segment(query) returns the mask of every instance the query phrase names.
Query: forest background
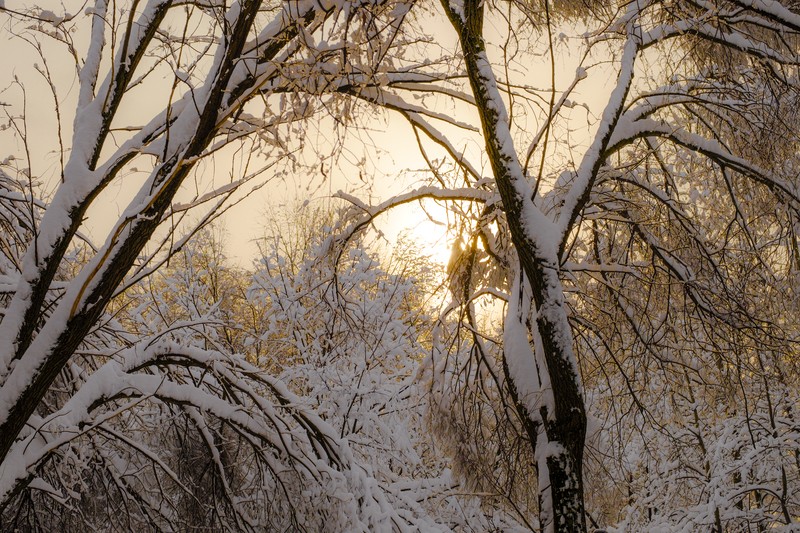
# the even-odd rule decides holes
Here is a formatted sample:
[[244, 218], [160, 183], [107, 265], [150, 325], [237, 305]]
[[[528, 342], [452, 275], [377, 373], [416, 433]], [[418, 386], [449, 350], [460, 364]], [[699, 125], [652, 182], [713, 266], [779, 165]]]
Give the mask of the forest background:
[[[466, 531], [791, 531], [800, 519], [800, 425], [798, 417], [798, 87], [800, 9], [793, 2], [673, 0], [603, 3], [572, 1], [385, 0], [96, 2], [50, 5], [0, 4], [4, 50], [20, 51], [4, 70], [0, 214], [0, 526], [3, 530]], [[433, 221], [399, 239], [381, 222], [399, 209], [428, 215], [444, 232], [447, 252], [429, 255]], [[227, 216], [236, 240], [247, 226], [260, 228], [255, 263], [227, 259], [219, 219]], [[256, 214], [296, 185], [302, 203], [261, 223]]]

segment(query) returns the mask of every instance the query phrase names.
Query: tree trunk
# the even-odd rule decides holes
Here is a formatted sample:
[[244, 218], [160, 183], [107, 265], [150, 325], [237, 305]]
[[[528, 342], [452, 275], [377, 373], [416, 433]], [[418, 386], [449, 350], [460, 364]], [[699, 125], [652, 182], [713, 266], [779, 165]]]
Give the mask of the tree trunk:
[[512, 145], [505, 105], [498, 91], [492, 70], [485, 54], [485, 45], [482, 37], [483, 3], [478, 0], [466, 0], [463, 4], [463, 11], [442, 0], [443, 7], [459, 36], [468, 76], [482, 125], [488, 155], [523, 272], [531, 286], [538, 313], [536, 323], [552, 388], [554, 412], [550, 413], [544, 408], [540, 411], [548, 448], [538, 450], [538, 454], [545, 454], [548, 471], [551, 508], [542, 508], [543, 529], [556, 532], [586, 532], [583, 493], [582, 465], [586, 426], [586, 416], [572, 344], [573, 338], [568, 320], [564, 294], [559, 275], [558, 244], [556, 227], [533, 203], [531, 190]]

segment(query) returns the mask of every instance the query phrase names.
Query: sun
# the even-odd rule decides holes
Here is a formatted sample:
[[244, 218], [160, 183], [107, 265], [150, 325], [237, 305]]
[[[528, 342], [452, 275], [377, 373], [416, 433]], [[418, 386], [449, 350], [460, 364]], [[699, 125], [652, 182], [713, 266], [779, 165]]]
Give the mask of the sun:
[[442, 206], [433, 202], [427, 202], [423, 208], [418, 204], [409, 204], [396, 207], [386, 215], [385, 221], [378, 226], [384, 237], [392, 247], [409, 247], [427, 259], [435, 266], [445, 270], [451, 257], [454, 234], [454, 230], [447, 225], [447, 210]]

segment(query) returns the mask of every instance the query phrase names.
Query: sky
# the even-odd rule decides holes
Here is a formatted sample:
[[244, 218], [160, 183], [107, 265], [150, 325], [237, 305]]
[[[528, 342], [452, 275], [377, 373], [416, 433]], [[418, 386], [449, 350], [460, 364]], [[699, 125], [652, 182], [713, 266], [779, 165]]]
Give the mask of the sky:
[[[424, 160], [419, 156], [411, 129], [401, 121], [384, 113], [366, 124], [363, 131], [353, 132], [345, 147], [352, 155], [338, 158], [336, 163], [324, 162], [318, 173], [305, 170], [275, 178], [228, 213], [222, 220], [228, 236], [227, 254], [241, 266], [248, 266], [257, 253], [256, 239], [264, 235], [270, 213], [285, 206], [290, 209], [306, 201], [319, 205], [340, 189], [365, 199], [372, 197], [381, 200], [414, 184], [420, 178], [414, 172], [424, 167]], [[42, 73], [49, 73], [53, 78], [60, 103], [63, 142], [68, 152], [77, 88], [76, 69], [71, 58], [62, 46], [41, 37], [43, 61], [34, 46], [17, 39], [12, 41], [2, 31], [0, 48], [0, 100], [8, 129], [0, 132], [0, 141], [6, 149], [0, 160], [19, 168], [26, 166], [21, 157], [27, 150], [30, 154], [30, 172], [38, 178], [45, 196], [52, 194], [60, 180], [57, 130], [54, 113], [55, 101]], [[405, 207], [378, 220], [376, 225], [391, 243], [403, 232], [409, 232], [432, 252], [433, 259], [446, 261], [449, 250], [444, 240], [445, 227], [427, 222], [427, 217], [421, 209]], [[127, 169], [128, 175], [110, 184], [88, 215], [84, 231], [99, 244], [135, 192], [137, 185], [129, 187], [127, 183], [145, 175], [148, 169]], [[163, 109], [170, 85], [165, 81], [164, 92], [137, 95], [133, 101], [125, 100], [120, 110], [118, 123], [140, 124], [143, 119]], [[324, 145], [324, 137], [331, 134], [323, 122], [308, 124], [308, 134]], [[377, 146], [391, 146], [391, 153], [365, 148], [356, 137], [366, 138]], [[209, 183], [187, 184], [186, 191], [191, 195], [212, 189]], [[27, 131], [27, 147], [11, 134], [14, 128], [11, 116], [16, 127]], [[364, 176], [352, 162], [365, 158], [372, 175]], [[206, 174], [235, 172], [236, 165], [232, 160], [229, 168], [204, 169]], [[56, 4], [50, 9], [59, 16], [63, 16], [64, 8]], [[78, 34], [76, 40], [79, 52], [86, 44]], [[429, 212], [445, 215], [443, 211], [429, 204]], [[14, 3], [7, 2], [6, 7], [15, 9]], [[40, 25], [47, 31], [47, 22]]]
[[[241, 266], [248, 266], [258, 252], [255, 240], [263, 236], [271, 213], [283, 206], [291, 209], [304, 202], [323, 205], [339, 190], [375, 203], [426, 183], [429, 175], [410, 126], [400, 117], [384, 111], [369, 115], [347, 134], [343, 155], [333, 160], [326, 158], [333, 150], [329, 141], [333, 134], [332, 123], [322, 119], [308, 124], [306, 134], [321, 156], [320, 165], [311, 164], [295, 173], [272, 176], [269, 182], [231, 210], [222, 220], [228, 237], [227, 255]], [[4, 102], [3, 110], [15, 117], [16, 127], [27, 127], [29, 143], [27, 147], [13, 140], [10, 131], [0, 131], [0, 142], [12, 152], [30, 151], [33, 176], [40, 177], [45, 194], [52, 193], [59, 182], [58, 130], [54, 126], [54, 98], [42, 74], [47, 69], [55, 83], [60, 105], [63, 144], [68, 148], [77, 88], [74, 63], [64, 49], [43, 38], [41, 52], [48, 61], [43, 61], [33, 46], [21, 44], [20, 40], [0, 43], [0, 87], [0, 102]], [[390, 246], [402, 235], [412, 239], [438, 263], [445, 264], [450, 256], [450, 244], [456, 236], [447, 230], [447, 211], [427, 200], [424, 211], [418, 204], [405, 206], [380, 217], [376, 222], [380, 240]], [[125, 207], [148, 169], [133, 169], [110, 185], [88, 215], [84, 231], [99, 244]], [[170, 84], [165, 80], [165, 90], [139, 95], [120, 110], [118, 123], [140, 124], [143, 119], [164, 108]], [[214, 177], [187, 184], [179, 203], [213, 190], [212, 181], [237, 177], [239, 154], [232, 154], [229, 163], [220, 157], [215, 168], [202, 168], [201, 174]], [[609, 76], [602, 68], [597, 68], [593, 79], [580, 86], [575, 98], [588, 104], [586, 109], [576, 106], [574, 116], [585, 123], [604, 98]], [[556, 85], [561, 88], [573, 80], [579, 44], [562, 42], [557, 51]], [[529, 58], [537, 63], [511, 65], [510, 75], [520, 77], [519, 83], [542, 86], [537, 80], [524, 79], [533, 72], [549, 82], [550, 75], [547, 57]], [[480, 138], [444, 127], [454, 145], [464, 148], [479, 169], [482, 163]], [[446, 19], [434, 19], [428, 22], [444, 48], [457, 46]], [[579, 127], [570, 142], [578, 144], [588, 141], [588, 132], [581, 134]], [[457, 114], [470, 112], [445, 105], [441, 111]], [[75, 38], [78, 51], [85, 49], [85, 41], [79, 33]], [[52, 9], [56, 16], [63, 16], [64, 8], [54, 4]], [[24, 105], [27, 121], [24, 125], [19, 119]], [[427, 143], [433, 157], [442, 153]], [[457, 119], [477, 122], [474, 116]], [[6, 165], [18, 165], [19, 161], [6, 161]]]

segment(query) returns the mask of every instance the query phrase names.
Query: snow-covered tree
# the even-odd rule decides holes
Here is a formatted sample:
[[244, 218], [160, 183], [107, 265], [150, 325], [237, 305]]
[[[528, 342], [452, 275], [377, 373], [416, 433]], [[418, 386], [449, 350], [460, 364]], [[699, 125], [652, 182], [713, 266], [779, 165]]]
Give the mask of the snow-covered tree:
[[[198, 291], [214, 295], [202, 274], [185, 286], [186, 293], [150, 292], [154, 299], [143, 306], [132, 288], [147, 283], [177, 284], [176, 277], [159, 274], [193, 234], [264, 181], [293, 166], [292, 147], [284, 135], [316, 112], [328, 81], [345, 79], [356, 87], [374, 80], [378, 66], [392, 47], [410, 5], [404, 2], [175, 2], [158, 0], [120, 4], [99, 0], [88, 6], [62, 6], [61, 12], [2, 4], [5, 35], [42, 56], [33, 69], [43, 75], [56, 104], [52, 125], [57, 146], [56, 172], [39, 167], [26, 114], [8, 113], [5, 127], [23, 154], [3, 161], [3, 310], [0, 328], [0, 499], [4, 528], [79, 528], [124, 520], [123, 528], [179, 530], [195, 525], [246, 530], [308, 528], [327, 522], [351, 530], [411, 527], [416, 518], [393, 510], [370, 474], [356, 464], [347, 443], [283, 383], [231, 351], [241, 341], [225, 337], [225, 297], [204, 298]], [[85, 220], [105, 200], [104, 191], [121, 183], [137, 191], [98, 245], [81, 234]], [[312, 481], [320, 487], [315, 513], [293, 513], [295, 502]], [[204, 172], [238, 150], [255, 156], [236, 161], [227, 179]], [[74, 58], [75, 78], [62, 80], [50, 73], [57, 62]], [[415, 67], [406, 63], [398, 76], [414, 80]], [[107, 487], [108, 495], [97, 500], [94, 486]], [[25, 97], [27, 89], [21, 81], [12, 87]], [[336, 505], [322, 501], [336, 494]]]
[[[352, 450], [357, 462], [379, 482], [393, 507], [423, 518], [416, 525], [423, 530], [523, 530], [519, 515], [507, 506], [485, 505], [492, 497], [502, 497], [504, 493], [476, 489], [451, 476], [449, 455], [442, 454], [429, 429], [428, 408], [429, 387], [419, 377], [420, 365], [430, 354], [433, 328], [437, 322], [423, 298], [430, 280], [432, 266], [407, 255], [409, 250], [395, 251], [391, 257], [380, 260], [376, 254], [367, 252], [361, 235], [342, 240], [336, 228], [347, 227], [348, 218], [336, 220], [318, 213], [284, 231], [276, 232], [262, 243], [264, 255], [254, 275], [249, 297], [264, 306], [267, 323], [263, 335], [263, 364], [278, 366], [280, 379], [301, 396], [312, 410], [334, 427]], [[282, 255], [280, 251], [289, 249], [301, 252], [292, 258]], [[311, 221], [318, 234], [314, 235], [302, 227]], [[276, 353], [284, 354], [279, 362], [271, 355]], [[296, 243], [306, 243], [299, 250]]]
[[[235, 529], [451, 529], [476, 519], [479, 528], [585, 531], [589, 525], [625, 530], [787, 528], [799, 517], [796, 425], [798, 226], [798, 9], [793, 3], [756, 0], [597, 2], [342, 0], [94, 3], [87, 8], [18, 7], [0, 2], [5, 34], [39, 56], [33, 69], [54, 101], [52, 137], [55, 164], [45, 167], [30, 129], [27, 81], [13, 80], [2, 133], [16, 149], [0, 162], [0, 303], [0, 507], [14, 528], [94, 524], [125, 509], [128, 528], [180, 529], [199, 522]], [[211, 247], [190, 245], [201, 229], [252, 190], [284, 174], [317, 166], [304, 160], [305, 126], [325, 114], [339, 127], [355, 124], [368, 112], [397, 114], [409, 122], [432, 182], [375, 205], [341, 192], [353, 207], [328, 239], [313, 235], [288, 255], [269, 245], [248, 293]], [[426, 199], [448, 204], [461, 232], [448, 268], [452, 300], [427, 334], [425, 311], [404, 272], [384, 268], [356, 239], [373, 218], [396, 205]], [[122, 183], [136, 192], [97, 243], [84, 223]], [[412, 396], [419, 393], [445, 459], [421, 438], [424, 422]], [[54, 69], [63, 57], [75, 63], [75, 77], [62, 83]], [[484, 499], [451, 497], [455, 483]], [[90, 485], [109, 486], [109, 497], [98, 500]], [[572, 61], [566, 76], [557, 64], [565, 55]], [[329, 148], [340, 154], [346, 144], [338, 138]]]
[[[783, 4], [751, 2], [633, 2], [618, 6], [512, 3], [441, 2], [458, 38], [470, 99], [459, 95], [458, 102], [471, 101], [484, 148], [476, 161], [453, 149], [452, 135], [418, 125], [452, 160], [459, 198], [476, 203], [453, 270], [466, 330], [477, 328], [470, 305], [489, 294], [505, 302], [505, 317], [501, 359], [497, 359], [494, 396], [516, 411], [538, 463], [540, 520], [548, 531], [585, 531], [584, 493], [589, 490], [601, 493], [609, 483], [589, 488], [583, 481], [588, 406], [607, 421], [598, 430], [619, 431], [618, 408], [629, 414], [631, 406], [662, 415], [689, 416], [693, 433], [700, 435], [707, 415], [715, 420], [725, 411], [700, 409], [700, 403], [716, 404], [720, 397], [695, 385], [709, 380], [715, 390], [748, 376], [753, 360], [768, 369], [790, 365], [797, 348], [797, 325], [786, 312], [794, 298], [796, 223], [800, 198], [796, 176], [798, 131], [792, 117], [796, 107], [797, 15]], [[582, 146], [570, 138], [575, 97], [600, 62], [610, 64], [615, 81]], [[573, 81], [561, 90], [555, 85], [558, 40], [569, 39], [556, 25], [576, 17], [589, 26]], [[775, 517], [741, 519], [788, 524], [794, 519], [789, 489], [780, 489]], [[773, 376], [762, 368], [741, 395], [725, 397], [730, 407], [747, 396], [760, 397]], [[669, 368], [670, 377], [648, 395], [653, 407], [641, 403], [641, 389], [649, 390], [653, 364]], [[695, 527], [730, 527], [735, 510], [713, 522], [696, 522]], [[492, 367], [477, 337], [474, 367]], [[551, 58], [538, 72], [525, 65], [539, 55]], [[482, 394], [483, 374], [470, 374], [472, 390]], [[729, 502], [708, 496], [708, 509], [723, 509]], [[702, 476], [713, 478], [714, 460], [707, 459]], [[444, 185], [441, 165], [430, 164], [433, 176]], [[642, 428], [634, 416], [623, 431]], [[778, 478], [796, 478], [784, 465]], [[635, 486], [624, 497], [645, 497]], [[489, 179], [477, 170], [484, 164], [490, 166]], [[605, 446], [620, 446], [626, 441], [609, 439]], [[667, 434], [681, 426], [660, 426]], [[445, 191], [427, 193], [445, 200]], [[673, 399], [670, 409], [658, 402]]]

